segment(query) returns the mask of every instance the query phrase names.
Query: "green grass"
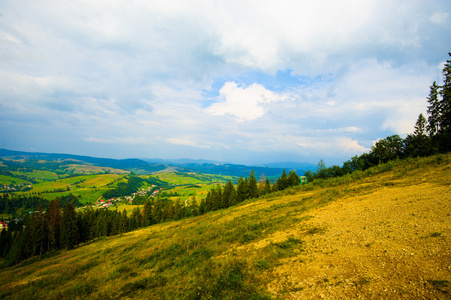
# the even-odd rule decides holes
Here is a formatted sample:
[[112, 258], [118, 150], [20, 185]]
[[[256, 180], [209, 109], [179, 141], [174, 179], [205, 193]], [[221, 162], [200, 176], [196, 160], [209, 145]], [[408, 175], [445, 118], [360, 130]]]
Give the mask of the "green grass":
[[14, 185], [23, 184], [28, 184], [31, 182], [22, 179], [9, 176], [4, 175], [0, 175], [0, 185], [7, 185], [16, 184]]
[[215, 175], [207, 174], [187, 173], [171, 172], [166, 173], [161, 173], [154, 175], [150, 175], [159, 179], [173, 185], [190, 185], [201, 184], [222, 183], [226, 183], [230, 180], [234, 181], [237, 177], [229, 176]]

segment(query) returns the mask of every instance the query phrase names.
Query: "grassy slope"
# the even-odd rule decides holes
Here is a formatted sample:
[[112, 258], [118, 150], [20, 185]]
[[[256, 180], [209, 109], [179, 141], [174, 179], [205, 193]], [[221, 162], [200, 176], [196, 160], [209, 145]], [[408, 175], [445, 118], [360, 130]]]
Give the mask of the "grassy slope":
[[415, 160], [395, 166], [392, 171], [356, 180], [361, 174], [322, 184], [324, 186], [347, 182], [333, 187], [315, 188], [311, 185], [263, 199], [246, 202], [239, 206], [194, 218], [152, 226], [138, 231], [79, 246], [76, 250], [58, 252], [52, 257], [41, 259], [34, 258], [19, 265], [1, 271], [0, 295], [15, 299], [30, 298], [118, 298], [122, 297], [164, 299], [211, 298], [263, 299], [265, 295], [281, 299], [404, 298], [450, 298], [451, 267], [451, 225], [449, 221], [451, 209], [451, 155]]
[[[71, 193], [76, 197], [81, 196], [80, 201], [84, 203], [90, 202], [93, 203], [102, 195], [102, 193], [111, 188], [106, 185], [121, 177], [121, 175], [113, 174], [97, 174], [95, 175], [84, 175], [75, 177], [60, 179], [53, 181], [41, 182], [33, 185], [33, 190], [21, 194], [42, 193], [40, 196], [46, 199], [51, 200], [57, 197], [67, 195]], [[55, 192], [48, 193], [44, 193], [44, 191], [52, 191], [58, 189], [64, 189], [68, 187], [70, 185], [70, 191], [61, 192], [53, 193]], [[80, 183], [83, 179], [85, 181]]]

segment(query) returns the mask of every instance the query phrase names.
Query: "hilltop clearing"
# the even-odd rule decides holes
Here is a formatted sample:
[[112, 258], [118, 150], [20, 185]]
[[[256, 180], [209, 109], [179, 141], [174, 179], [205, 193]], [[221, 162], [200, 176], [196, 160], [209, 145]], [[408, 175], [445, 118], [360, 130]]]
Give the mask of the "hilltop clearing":
[[451, 298], [451, 222], [451, 155], [432, 157], [396, 162], [338, 178], [325, 180], [275, 193], [255, 200], [248, 200], [236, 206], [192, 218], [158, 224], [119, 236], [105, 238], [79, 246], [74, 250], [49, 253], [47, 258], [35, 257], [1, 271], [0, 296], [13, 299], [34, 298], [60, 299], [85, 298], [220, 299], [299, 299], [394, 298], [447, 299]]

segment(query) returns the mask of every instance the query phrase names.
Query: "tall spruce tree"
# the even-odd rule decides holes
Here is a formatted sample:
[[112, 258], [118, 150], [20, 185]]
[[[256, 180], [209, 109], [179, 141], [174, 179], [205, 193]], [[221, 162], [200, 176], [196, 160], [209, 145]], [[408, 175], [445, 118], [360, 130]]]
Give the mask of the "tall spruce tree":
[[252, 170], [249, 175], [248, 188], [248, 193], [249, 193], [248, 197], [251, 198], [257, 198], [259, 194], [258, 185], [257, 178], [256, 180], [255, 172]]
[[[441, 117], [440, 124], [441, 122], [441, 131], [448, 133], [451, 129], [451, 60], [447, 60], [445, 64], [442, 72], [443, 80], [443, 85], [440, 90], [441, 99], [440, 103]], [[451, 56], [451, 51], [448, 55]]]
[[296, 186], [300, 184], [300, 178], [293, 169], [289, 173], [287, 180], [287, 185], [290, 186]]
[[245, 179], [244, 180], [241, 176], [238, 180], [237, 187], [237, 202], [241, 202], [247, 199], [248, 191], [248, 183], [247, 178]]
[[127, 232], [128, 230], [128, 219], [126, 210], [124, 209], [121, 215], [121, 223], [119, 229], [119, 234], [122, 234]]
[[64, 248], [68, 250], [73, 249], [78, 242], [78, 237], [76, 221], [77, 220], [76, 215], [75, 208], [72, 202], [65, 205], [63, 209], [61, 220], [61, 244], [62, 248]]
[[423, 114], [420, 114], [415, 125], [415, 129], [413, 134], [409, 134], [405, 139], [405, 147], [406, 155], [413, 157], [421, 156], [425, 156], [430, 152], [429, 139], [427, 135], [427, 121]]
[[232, 183], [230, 179], [226, 185], [225, 184], [223, 196], [224, 202], [223, 200], [224, 205], [224, 209], [225, 208], [232, 206], [236, 204], [236, 192], [235, 188]]
[[285, 169], [284, 168], [282, 175], [277, 181], [277, 186], [279, 190], [283, 190], [288, 187], [288, 180]]
[[439, 93], [439, 89], [440, 87], [436, 84], [435, 80], [430, 88], [430, 93], [428, 97], [427, 96], [427, 100], [429, 104], [427, 109], [428, 117], [428, 123], [427, 130], [430, 136], [433, 136], [440, 131], [440, 103], [438, 97]]
[[45, 217], [46, 217], [46, 220], [48, 232], [48, 250], [60, 249], [60, 236], [61, 214], [61, 210], [58, 198], [56, 198], [50, 202], [47, 209]]

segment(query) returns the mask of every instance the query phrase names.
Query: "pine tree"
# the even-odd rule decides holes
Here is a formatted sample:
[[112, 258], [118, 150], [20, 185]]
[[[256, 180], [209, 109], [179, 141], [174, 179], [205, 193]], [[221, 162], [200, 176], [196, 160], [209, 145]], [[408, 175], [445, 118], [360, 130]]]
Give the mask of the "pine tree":
[[[442, 127], [440, 128], [442, 132], [447, 132], [451, 131], [451, 60], [447, 60], [445, 64], [442, 72], [443, 78], [443, 85], [439, 93], [443, 99], [440, 101], [440, 106], [441, 118], [440, 122]], [[448, 55], [451, 56], [451, 53]]]
[[199, 214], [202, 215], [206, 213], [207, 212], [206, 209], [206, 203], [205, 199], [202, 198], [199, 206]]
[[428, 101], [429, 105], [427, 109], [428, 117], [428, 123], [427, 130], [430, 136], [432, 136], [436, 134], [440, 129], [440, 104], [438, 98], [439, 91], [438, 93], [439, 87], [434, 80], [433, 84], [430, 88], [430, 93], [428, 97]]
[[223, 199], [224, 199], [223, 204], [224, 202], [224, 208], [227, 208], [236, 204], [236, 192], [235, 188], [232, 183], [230, 179], [227, 184], [226, 184], [224, 188]]
[[[92, 207], [93, 206], [88, 206], [88, 207], [83, 214], [83, 224], [85, 227], [84, 232], [85, 230], [86, 237], [86, 241], [93, 240], [96, 236], [97, 226], [96, 217], [96, 213]], [[98, 209], [97, 212], [98, 214]]]
[[249, 175], [248, 188], [249, 193], [248, 197], [251, 198], [256, 198], [259, 196], [258, 191], [259, 193], [258, 189], [257, 180], [255, 176], [255, 172], [252, 170]]
[[265, 183], [265, 189], [264, 187], [265, 194], [267, 194], [271, 192], [271, 184], [269, 178], [266, 178]]
[[152, 207], [151, 203], [149, 199], [147, 199], [144, 203], [143, 212], [142, 210], [143, 216], [143, 226], [148, 226], [152, 224]]
[[427, 122], [423, 114], [420, 114], [417, 121], [415, 126], [415, 130], [413, 134], [409, 134], [405, 139], [405, 147], [406, 155], [413, 157], [421, 156], [425, 156], [430, 152], [429, 143], [429, 138], [426, 134], [426, 130]]
[[30, 256], [37, 255], [41, 255], [45, 253], [47, 249], [47, 244], [48, 246], [47, 239], [48, 235], [45, 217], [43, 210], [42, 203], [39, 203], [39, 207], [37, 211], [33, 214], [31, 222], [29, 222], [29, 230], [32, 238], [33, 248], [32, 252]]
[[56, 198], [50, 202], [47, 209], [46, 216], [46, 220], [48, 231], [48, 250], [60, 249], [60, 236], [61, 214], [61, 209], [59, 205], [59, 200]]
[[174, 206], [172, 201], [168, 201], [166, 205], [166, 214], [165, 218], [169, 220], [175, 219], [174, 218]]
[[288, 187], [288, 180], [285, 169], [284, 168], [282, 175], [277, 181], [277, 186], [279, 190], [283, 190]]
[[174, 205], [174, 218], [175, 220], [179, 220], [183, 218], [183, 213], [181, 205], [180, 200], [178, 197], [174, 202], [173, 207]]
[[76, 215], [75, 208], [72, 202], [67, 204], [63, 208], [62, 216], [61, 221], [61, 244], [62, 248], [64, 248], [68, 250], [73, 249], [78, 242], [78, 236], [76, 222]]
[[290, 186], [296, 186], [300, 184], [300, 178], [293, 169], [289, 173], [287, 180], [287, 185]]
[[248, 192], [248, 188], [247, 177], [246, 180], [241, 177], [238, 179], [237, 188], [237, 203], [244, 201], [247, 199]]
[[119, 228], [119, 232], [120, 234], [125, 233], [128, 231], [128, 219], [126, 210], [124, 209], [121, 215], [121, 223]]
[[152, 219], [153, 219], [155, 223], [159, 223], [163, 221], [162, 219], [163, 215], [163, 208], [162, 201], [159, 199], [158, 199], [154, 202], [154, 206], [152, 209]]

